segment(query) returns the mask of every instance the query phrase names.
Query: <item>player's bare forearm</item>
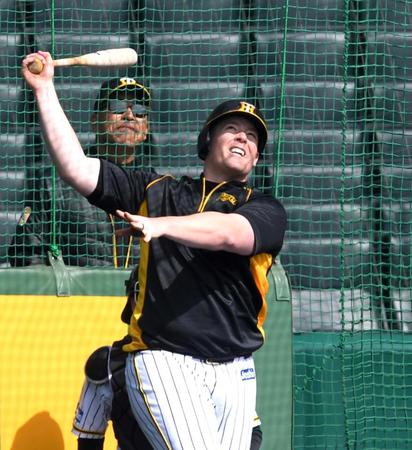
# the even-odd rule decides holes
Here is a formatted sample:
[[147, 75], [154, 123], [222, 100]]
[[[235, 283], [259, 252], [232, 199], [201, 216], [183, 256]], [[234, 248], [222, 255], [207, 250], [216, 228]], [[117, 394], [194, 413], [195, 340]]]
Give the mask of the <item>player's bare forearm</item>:
[[[153, 238], [166, 237], [174, 241], [190, 247], [200, 248], [217, 251], [222, 250], [244, 255], [251, 255], [254, 245], [254, 232], [248, 220], [244, 217], [238, 214], [227, 214], [216, 212], [207, 212], [194, 214], [186, 216], [149, 217], [134, 215], [121, 211], [117, 211], [118, 216], [129, 222], [132, 231], [143, 236], [143, 239], [148, 242]], [[121, 234], [127, 234], [129, 231], [125, 231]]]
[[[56, 166], [60, 176], [83, 195], [88, 195], [96, 188], [100, 166], [99, 159], [89, 158], [85, 155], [76, 135], [61, 106], [53, 82], [53, 62], [48, 52], [40, 52], [26, 56], [22, 63], [22, 74], [28, 84], [32, 89], [36, 99], [39, 112], [41, 127], [48, 150]], [[44, 65], [43, 71], [39, 74], [33, 74], [28, 69], [28, 65], [38, 57]]]
[[39, 92], [38, 96], [36, 96], [39, 108], [42, 132], [47, 144], [47, 148], [57, 168], [59, 175], [70, 185], [84, 195], [90, 194], [96, 187], [100, 165], [99, 160], [86, 157], [75, 133], [68, 121], [61, 107], [54, 89], [47, 89]]

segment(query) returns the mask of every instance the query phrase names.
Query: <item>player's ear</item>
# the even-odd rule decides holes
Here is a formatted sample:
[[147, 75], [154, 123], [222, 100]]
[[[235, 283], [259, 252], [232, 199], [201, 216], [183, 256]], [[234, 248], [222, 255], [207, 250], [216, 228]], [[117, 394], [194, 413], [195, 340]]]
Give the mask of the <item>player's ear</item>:
[[209, 148], [211, 140], [210, 132], [211, 131], [207, 130], [205, 142], [205, 147], [206, 147], [208, 151], [209, 149]]
[[254, 168], [257, 164], [259, 160], [260, 155], [259, 152], [256, 154], [256, 156], [253, 163], [253, 166]]
[[148, 133], [150, 129], [150, 124], [148, 116], [146, 115], [145, 117], [144, 124], [146, 132]]
[[209, 130], [208, 130], [206, 135], [205, 144], [205, 158], [208, 155], [212, 147], [212, 136]]

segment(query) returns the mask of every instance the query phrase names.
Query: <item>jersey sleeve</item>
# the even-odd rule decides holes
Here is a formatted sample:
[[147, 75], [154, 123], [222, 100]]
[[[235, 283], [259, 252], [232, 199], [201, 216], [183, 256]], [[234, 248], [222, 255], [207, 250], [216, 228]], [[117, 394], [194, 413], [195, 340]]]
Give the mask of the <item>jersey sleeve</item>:
[[248, 220], [252, 227], [255, 235], [255, 241], [253, 254], [266, 253], [270, 253], [276, 256], [282, 248], [284, 236], [286, 230], [287, 220], [286, 212], [282, 204], [277, 200], [267, 194], [262, 194], [252, 198], [246, 203], [239, 207], [235, 213], [242, 215]]
[[114, 164], [109, 161], [101, 159], [99, 164], [101, 164], [98, 182], [96, 188], [87, 198], [88, 202], [102, 209], [108, 213], [113, 214], [118, 209], [135, 214], [144, 198], [146, 187], [153, 180], [160, 176], [151, 170], [134, 170], [122, 167]]

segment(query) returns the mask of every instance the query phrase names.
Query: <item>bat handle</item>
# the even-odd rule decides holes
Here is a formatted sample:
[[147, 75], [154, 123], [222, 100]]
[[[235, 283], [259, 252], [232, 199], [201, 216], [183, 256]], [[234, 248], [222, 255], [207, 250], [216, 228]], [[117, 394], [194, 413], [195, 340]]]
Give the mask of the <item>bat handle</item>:
[[31, 73], [36, 74], [40, 74], [42, 71], [44, 66], [42, 62], [39, 58], [35, 58], [35, 60], [29, 64], [28, 65], [28, 69]]

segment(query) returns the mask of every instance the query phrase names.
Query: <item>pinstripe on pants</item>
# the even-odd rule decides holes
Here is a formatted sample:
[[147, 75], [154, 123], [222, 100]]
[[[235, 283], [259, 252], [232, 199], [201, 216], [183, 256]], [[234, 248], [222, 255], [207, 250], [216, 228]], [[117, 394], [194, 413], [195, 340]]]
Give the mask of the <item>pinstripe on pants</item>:
[[253, 423], [255, 416], [256, 383], [253, 357], [235, 358], [232, 362], [220, 363], [211, 363], [192, 357], [161, 350], [146, 350], [128, 355], [126, 366], [126, 385], [134, 414], [151, 443], [155, 449], [214, 450], [249, 450]]
[[109, 381], [99, 384], [92, 383], [86, 379], [84, 383], [79, 401], [76, 410], [72, 432], [80, 438], [103, 438], [110, 419], [111, 406], [113, 397], [113, 393]]

